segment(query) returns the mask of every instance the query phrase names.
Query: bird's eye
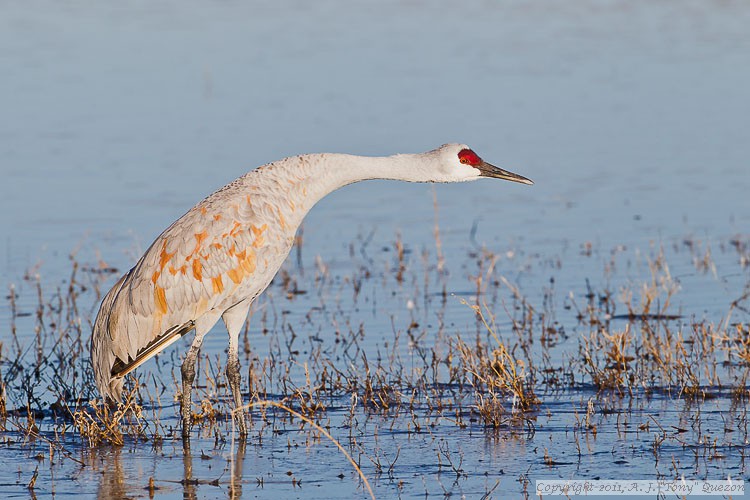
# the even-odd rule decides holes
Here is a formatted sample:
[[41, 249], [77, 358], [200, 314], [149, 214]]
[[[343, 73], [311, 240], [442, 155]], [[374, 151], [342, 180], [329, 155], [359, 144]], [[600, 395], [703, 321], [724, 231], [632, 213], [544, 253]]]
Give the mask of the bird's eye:
[[463, 164], [467, 164], [471, 166], [476, 166], [482, 163], [481, 158], [474, 152], [470, 149], [462, 149], [458, 154], [459, 161]]

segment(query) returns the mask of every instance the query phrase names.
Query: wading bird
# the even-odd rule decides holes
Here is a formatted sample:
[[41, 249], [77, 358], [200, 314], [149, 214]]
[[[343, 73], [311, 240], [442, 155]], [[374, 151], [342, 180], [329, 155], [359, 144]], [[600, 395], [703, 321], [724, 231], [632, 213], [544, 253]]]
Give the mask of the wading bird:
[[[403, 154], [387, 157], [363, 157], [340, 154], [313, 154], [290, 157], [255, 169], [208, 196], [167, 228], [153, 243], [132, 269], [124, 275], [104, 297], [94, 325], [91, 342], [92, 363], [98, 389], [103, 396], [119, 401], [123, 386], [123, 377], [190, 331], [195, 329], [195, 337], [181, 367], [182, 384], [181, 411], [183, 437], [189, 437], [192, 407], [191, 393], [195, 375], [195, 361], [204, 337], [221, 317], [229, 333], [228, 359], [226, 373], [236, 408], [242, 407], [238, 350], [239, 335], [253, 300], [268, 286], [292, 248], [296, 231], [308, 211], [324, 196], [348, 184], [369, 179], [388, 179], [415, 182], [463, 182], [487, 177], [532, 184], [532, 180], [486, 163], [466, 145], [448, 144], [423, 154]], [[237, 423], [241, 435], [247, 435], [244, 414], [237, 412]]]

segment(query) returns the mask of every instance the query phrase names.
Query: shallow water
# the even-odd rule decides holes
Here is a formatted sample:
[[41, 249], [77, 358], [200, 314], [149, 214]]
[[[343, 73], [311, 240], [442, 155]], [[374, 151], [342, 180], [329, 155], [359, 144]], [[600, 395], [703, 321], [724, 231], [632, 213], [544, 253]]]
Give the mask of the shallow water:
[[[305, 385], [304, 363], [319, 371], [317, 352], [342, 367], [394, 355], [412, 376], [421, 369], [420, 350], [444, 349], [448, 338], [488, 337], [463, 298], [473, 304], [482, 247], [498, 257], [484, 294], [504, 340], [513, 343], [514, 298], [503, 277], [565, 334], [548, 352], [534, 350], [536, 361], [566, 367], [587, 331], [575, 317], [590, 291], [613, 290], [618, 314], [627, 312], [620, 291], [638, 291], [654, 277], [649, 267], [663, 249], [671, 282], [678, 287], [668, 311], [683, 316], [667, 328], [698, 321], [720, 322], [748, 288], [747, 242], [750, 223], [747, 122], [750, 105], [750, 7], [742, 2], [531, 2], [445, 4], [388, 2], [374, 6], [328, 2], [288, 4], [192, 3], [187, 5], [55, 3], [3, 4], [0, 19], [0, 105], [5, 119], [0, 121], [0, 228], [0, 280], [18, 291], [18, 333], [24, 348], [33, 345], [37, 273], [48, 298], [70, 275], [69, 253], [81, 263], [127, 269], [162, 229], [205, 195], [257, 165], [299, 152], [336, 151], [373, 155], [428, 150], [444, 142], [467, 142], [487, 160], [536, 180], [534, 187], [488, 182], [440, 186], [374, 181], [348, 187], [323, 200], [305, 220], [301, 270], [292, 260], [285, 267], [307, 293], [287, 298], [283, 286], [275, 284], [253, 313], [250, 331], [253, 360], [276, 359], [300, 388]], [[347, 415], [352, 402], [344, 397], [326, 403], [331, 432], [355, 451], [350, 428], [361, 448], [360, 463], [378, 496], [533, 492], [533, 480], [550, 477], [648, 478], [680, 472], [688, 477], [746, 476], [747, 433], [744, 406], [736, 408], [725, 388], [711, 390], [719, 396], [697, 403], [669, 395], [600, 396], [584, 372], [577, 372], [575, 386], [553, 391], [543, 385], [532, 429], [515, 426], [493, 430], [472, 419], [471, 397], [455, 409], [467, 420], [464, 428], [422, 401], [405, 415], [357, 410], [355, 427]], [[0, 474], [0, 493], [27, 497], [26, 484], [39, 464], [36, 493], [148, 496], [148, 478], [155, 478], [158, 496], [224, 497], [230, 494], [230, 445], [208, 435], [194, 440], [191, 455], [169, 438], [157, 449], [151, 443], [129, 442], [121, 449], [90, 449], [74, 439], [65, 445], [90, 468], [59, 457], [33, 460], [48, 447], [8, 431], [0, 456], [12, 473]], [[274, 423], [257, 427], [238, 466], [238, 485], [247, 496], [348, 497], [365, 494], [352, 469], [336, 448], [274, 412]], [[227, 335], [218, 327], [205, 343], [203, 361], [221, 359]], [[1, 306], [4, 377], [9, 369], [11, 306]], [[689, 432], [670, 432], [658, 455], [653, 453], [654, 420]], [[394, 280], [396, 239], [406, 245], [406, 281]], [[347, 326], [365, 331], [351, 352], [334, 341]], [[162, 397], [161, 424], [178, 425], [171, 394]], [[593, 399], [596, 436], [575, 426]], [[167, 381], [182, 350], [174, 348], [158, 362]], [[436, 273], [435, 217], [448, 275]], [[442, 450], [463, 458], [460, 475], [439, 459]], [[371, 273], [354, 299], [351, 286], [365, 268]], [[746, 302], [726, 322], [748, 323]], [[379, 472], [370, 457], [394, 460], [393, 469]], [[81, 295], [84, 318], [96, 305], [92, 293]], [[706, 433], [720, 441], [721, 458], [704, 444]], [[296, 331], [299, 354], [291, 356], [289, 325]], [[225, 398], [224, 389], [206, 388], [202, 395]], [[186, 466], [202, 484], [184, 481]], [[415, 431], [412, 415], [429, 423]], [[285, 393], [268, 380], [271, 396]], [[614, 321], [611, 328], [623, 330], [628, 321]], [[264, 312], [269, 334], [260, 332]], [[737, 365], [725, 381], [745, 370]]]

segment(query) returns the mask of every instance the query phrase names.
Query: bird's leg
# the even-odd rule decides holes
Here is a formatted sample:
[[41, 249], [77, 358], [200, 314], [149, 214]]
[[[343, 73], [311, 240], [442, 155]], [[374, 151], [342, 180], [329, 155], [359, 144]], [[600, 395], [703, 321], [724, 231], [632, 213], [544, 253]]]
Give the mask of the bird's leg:
[[197, 355], [200, 349], [205, 333], [199, 333], [197, 331], [193, 342], [181, 366], [182, 383], [181, 406], [182, 430], [182, 435], [184, 439], [189, 437], [192, 421], [192, 400], [191, 395], [196, 373], [195, 367], [196, 363]]
[[239, 344], [239, 336], [246, 319], [249, 308], [250, 300], [241, 302], [223, 313], [223, 318], [228, 330], [229, 337], [228, 360], [226, 370], [227, 379], [231, 390], [235, 405], [235, 421], [237, 424], [241, 439], [247, 435], [247, 429], [245, 419], [245, 415], [240, 387], [241, 379], [239, 358], [238, 354]]
[[247, 432], [243, 402], [240, 386], [241, 380], [240, 367], [237, 348], [232, 346], [230, 341], [228, 360], [226, 369], [226, 373], [233, 397], [236, 409], [240, 410], [235, 415], [236, 421], [239, 431], [241, 437], [246, 436]]

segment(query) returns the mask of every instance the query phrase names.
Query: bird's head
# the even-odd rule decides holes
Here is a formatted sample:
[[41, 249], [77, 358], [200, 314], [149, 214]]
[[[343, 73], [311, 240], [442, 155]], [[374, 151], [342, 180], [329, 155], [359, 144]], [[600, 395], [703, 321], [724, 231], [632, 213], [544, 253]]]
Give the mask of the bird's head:
[[437, 164], [439, 169], [437, 181], [442, 182], [458, 182], [476, 180], [482, 178], [496, 178], [530, 185], [534, 183], [530, 179], [487, 163], [469, 147], [464, 144], [446, 144], [429, 153], [437, 155]]

